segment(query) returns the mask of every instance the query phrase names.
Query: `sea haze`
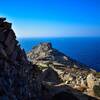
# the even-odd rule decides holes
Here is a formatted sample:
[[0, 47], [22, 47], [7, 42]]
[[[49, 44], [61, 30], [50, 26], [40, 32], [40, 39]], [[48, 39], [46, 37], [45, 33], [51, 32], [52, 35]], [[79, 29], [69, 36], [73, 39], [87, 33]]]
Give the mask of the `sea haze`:
[[51, 42], [54, 48], [55, 48], [67, 55], [74, 59], [75, 59], [80, 62], [89, 66], [92, 68], [93, 68], [98, 71], [100, 71], [100, 38], [95, 37], [94, 39], [94, 37], [90, 38], [86, 37], [86, 38], [73, 37], [75, 38], [18, 38], [18, 39], [20, 43], [22, 48], [24, 48], [26, 52], [30, 51], [32, 48], [34, 46], [40, 43], [41, 42]]

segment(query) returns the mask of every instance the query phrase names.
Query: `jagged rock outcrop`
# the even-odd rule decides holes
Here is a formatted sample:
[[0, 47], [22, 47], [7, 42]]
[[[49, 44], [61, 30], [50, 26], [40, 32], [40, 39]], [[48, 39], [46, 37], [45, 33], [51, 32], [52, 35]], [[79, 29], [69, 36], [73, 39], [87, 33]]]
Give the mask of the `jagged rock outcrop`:
[[55, 70], [52, 70], [54, 69], [50, 67], [46, 69], [42, 72], [44, 73], [39, 74], [41, 75], [39, 76], [42, 82], [45, 81], [46, 82], [50, 82], [48, 83], [53, 85], [56, 84], [60, 84], [62, 81], [58, 74]]
[[[28, 61], [24, 49], [21, 49], [19, 44], [17, 40], [16, 39], [15, 33], [11, 27], [11, 23], [6, 22], [6, 18], [0, 18], [0, 100], [62, 100], [62, 97], [67, 99], [74, 100], [95, 100], [97, 99], [87, 96], [88, 95], [83, 96], [83, 94], [76, 91], [70, 87], [63, 85], [59, 85], [60, 81], [59, 82], [60, 78], [61, 77], [57, 76], [58, 74], [54, 69], [50, 67], [43, 71], [40, 70], [37, 65], [33, 65], [32, 63]], [[45, 81], [49, 81], [53, 82], [58, 84], [49, 84]], [[48, 47], [44, 49], [48, 51]], [[56, 77], [53, 78], [53, 75], [54, 76]], [[47, 74], [48, 76], [48, 77], [46, 76]], [[49, 72], [50, 74], [47, 73]], [[50, 77], [51, 75], [52, 77]]]
[[38, 82], [34, 81], [35, 73], [36, 73], [35, 71], [37, 70], [36, 67], [31, 64], [27, 59], [24, 49], [21, 49], [19, 45], [14, 32], [11, 27], [12, 24], [7, 22], [6, 23], [6, 18], [0, 18], [0, 100], [30, 100], [34, 99], [39, 98], [39, 89], [36, 88], [38, 88], [37, 83]]
[[71, 67], [77, 67], [75, 68], [79, 67], [83, 68], [81, 67], [85, 68], [83, 67], [89, 68], [87, 66], [78, 62], [73, 59], [72, 59], [68, 56], [67, 56], [64, 54], [53, 48], [51, 43], [41, 43], [38, 45], [33, 47], [31, 51], [27, 53], [27, 56], [29, 60], [35, 64], [39, 65], [43, 64], [41, 65], [45, 64], [43, 65], [47, 64], [45, 65], [50, 64], [52, 64], [56, 66], [62, 66], [60, 67], [64, 66]]
[[[49, 75], [44, 72], [44, 71], [48, 70], [47, 72], [48, 73], [53, 73], [53, 71], [55, 75], [55, 71], [57, 73], [59, 78], [59, 81], [62, 85], [62, 83], [71, 87], [76, 90], [81, 92], [85, 94], [87, 94], [91, 96], [96, 97], [95, 92], [94, 94], [94, 89], [93, 89], [96, 84], [98, 83], [98, 85], [96, 86], [100, 87], [100, 79], [100, 75], [98, 75], [99, 77], [95, 76], [97, 75], [97, 73], [95, 70], [91, 69], [85, 65], [78, 62], [79, 61], [74, 60], [68, 56], [67, 56], [64, 54], [53, 48], [51, 43], [41, 43], [38, 45], [33, 47], [31, 51], [27, 54], [28, 59], [34, 64], [36, 64], [41, 71], [42, 69], [43, 73], [41, 75], [42, 78], [42, 75], [46, 77], [49, 77], [49, 79], [53, 79], [53, 76], [49, 74]], [[51, 82], [50, 80], [45, 80], [46, 83]], [[59, 84], [56, 81], [54, 82], [51, 83], [53, 84]], [[44, 80], [45, 79], [40, 78], [43, 82]], [[50, 66], [52, 70], [49, 70], [50, 69]], [[98, 96], [97, 98], [99, 98]]]

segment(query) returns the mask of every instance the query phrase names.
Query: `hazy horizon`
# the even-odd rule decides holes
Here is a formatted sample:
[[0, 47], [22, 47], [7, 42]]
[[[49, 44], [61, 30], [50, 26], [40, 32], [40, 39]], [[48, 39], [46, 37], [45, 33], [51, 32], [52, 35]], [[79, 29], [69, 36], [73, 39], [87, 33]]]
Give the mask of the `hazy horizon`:
[[18, 37], [17, 35], [17, 39], [28, 39], [26, 38], [30, 39], [28, 38], [32, 39], [37, 38], [35, 39], [41, 38], [45, 38], [43, 39], [48, 38], [59, 38], [57, 39], [62, 38], [100, 38], [100, 36], [68, 36], [64, 37], [66, 36], [60, 37], [61, 36], [57, 37], [53, 37], [55, 36], [49, 37], [44, 37], [46, 36], [42, 37], [37, 36], [39, 37]]

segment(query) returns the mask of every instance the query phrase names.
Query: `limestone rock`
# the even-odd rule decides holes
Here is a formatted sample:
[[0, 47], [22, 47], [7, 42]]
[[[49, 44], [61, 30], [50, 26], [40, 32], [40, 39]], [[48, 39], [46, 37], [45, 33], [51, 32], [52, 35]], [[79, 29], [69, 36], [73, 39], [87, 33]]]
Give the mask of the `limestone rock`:
[[94, 97], [95, 95], [93, 89], [87, 89], [88, 96], [89, 95]]
[[43, 61], [53, 61], [59, 64], [60, 65], [65, 65], [65, 67], [67, 63], [68, 65], [69, 59], [68, 61], [68, 57], [67, 57], [62, 53], [61, 53], [52, 47], [51, 43], [41, 43], [37, 46], [33, 47], [32, 51], [30, 51], [27, 55], [30, 60], [30, 61], [37, 60], [38, 62], [42, 60]]
[[85, 89], [87, 88], [85, 80], [81, 79], [81, 87]]
[[93, 74], [89, 74], [87, 77], [87, 82], [88, 88], [93, 89], [93, 88], [95, 84], [95, 78]]

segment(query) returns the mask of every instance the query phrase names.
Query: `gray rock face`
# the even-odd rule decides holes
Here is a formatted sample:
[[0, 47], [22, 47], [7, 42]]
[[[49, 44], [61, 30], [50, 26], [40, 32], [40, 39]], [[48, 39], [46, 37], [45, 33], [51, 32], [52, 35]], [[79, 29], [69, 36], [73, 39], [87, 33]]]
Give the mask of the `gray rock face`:
[[18, 40], [17, 42], [15, 34], [11, 27], [11, 23], [9, 23], [5, 21], [7, 19], [3, 18], [0, 18], [0, 100], [32, 100], [38, 98], [39, 98], [39, 93], [40, 92], [36, 93], [37, 89], [38, 86], [36, 86], [37, 84], [35, 80], [34, 82], [35, 67], [28, 61], [24, 50], [22, 50], [18, 44]]
[[52, 48], [52, 47], [51, 43], [41, 43], [37, 46], [33, 47], [32, 51], [27, 54], [28, 58], [31, 60], [41, 60], [45, 59], [45, 62], [47, 60], [51, 61], [55, 61], [59, 63], [59, 62], [66, 63], [66, 60], [64, 58], [65, 55], [61, 53], [59, 53], [56, 49]]

